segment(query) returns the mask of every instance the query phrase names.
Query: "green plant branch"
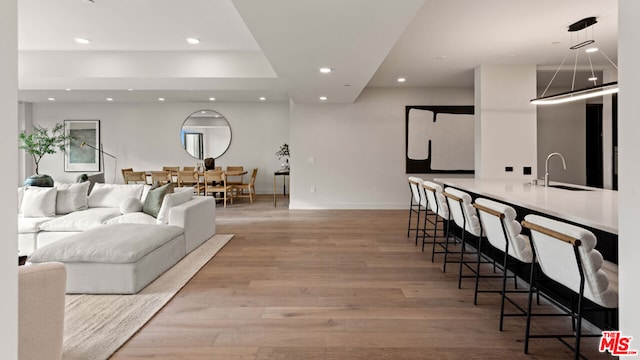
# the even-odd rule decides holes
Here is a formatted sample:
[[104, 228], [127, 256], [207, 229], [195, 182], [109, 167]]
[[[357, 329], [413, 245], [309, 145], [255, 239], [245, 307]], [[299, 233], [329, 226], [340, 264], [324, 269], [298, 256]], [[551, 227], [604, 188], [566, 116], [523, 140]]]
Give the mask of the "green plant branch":
[[278, 151], [274, 154], [276, 155], [278, 159], [281, 159], [283, 157], [289, 157], [290, 155], [289, 150], [289, 146], [287, 143], [283, 143], [285, 144], [281, 145], [279, 151]]
[[24, 150], [28, 153], [32, 155], [35, 165], [35, 173], [39, 175], [39, 164], [45, 154], [54, 154], [58, 151], [63, 151], [66, 149], [67, 143], [73, 139], [73, 137], [64, 133], [64, 125], [57, 122], [51, 130], [39, 125], [34, 125], [31, 133], [29, 134], [25, 131], [20, 132], [18, 136], [20, 144], [19, 143], [19, 148]]

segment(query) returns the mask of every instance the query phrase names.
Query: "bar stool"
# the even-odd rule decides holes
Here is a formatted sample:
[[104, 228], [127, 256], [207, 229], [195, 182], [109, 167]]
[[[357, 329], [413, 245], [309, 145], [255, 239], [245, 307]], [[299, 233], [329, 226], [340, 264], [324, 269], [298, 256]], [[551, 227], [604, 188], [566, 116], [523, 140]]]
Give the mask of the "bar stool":
[[[504, 254], [502, 264], [502, 276], [488, 275], [481, 275], [480, 267], [478, 263], [474, 300], [474, 304], [477, 304], [478, 292], [496, 292], [501, 294], [501, 300], [499, 330], [503, 331], [503, 320], [505, 316], [522, 316], [526, 315], [526, 311], [518, 304], [507, 296], [507, 293], [520, 292], [518, 293], [528, 292], [528, 290], [507, 290], [506, 287], [507, 278], [514, 278], [514, 288], [517, 289], [517, 278], [515, 274], [508, 275], [508, 263], [510, 258], [516, 260], [521, 264], [531, 264], [533, 255], [530, 243], [528, 236], [521, 234], [522, 229], [519, 223], [516, 219], [516, 212], [511, 206], [487, 199], [483, 198], [477, 198], [473, 206], [477, 209], [481, 224], [490, 245], [502, 252]], [[479, 290], [479, 277], [502, 277], [502, 287], [500, 291], [492, 290]], [[505, 300], [508, 301], [520, 311], [517, 313], [504, 314]]]
[[[451, 216], [455, 223], [461, 230], [460, 240], [461, 244], [459, 264], [459, 271], [458, 288], [461, 288], [461, 284], [462, 278], [476, 277], [476, 270], [468, 264], [481, 262], [480, 258], [481, 256], [482, 234], [483, 234], [482, 227], [475, 208], [472, 205], [472, 201], [471, 196], [467, 193], [450, 187], [444, 188], [444, 195], [447, 200]], [[466, 232], [478, 239], [476, 252], [467, 252], [468, 255], [476, 255], [477, 259], [474, 261], [465, 260], [465, 248], [467, 244]], [[465, 267], [474, 273], [473, 275], [463, 275], [463, 267]], [[447, 247], [449, 237], [447, 235]], [[447, 261], [445, 252], [445, 262]]]
[[[562, 307], [572, 319], [573, 334], [531, 335], [531, 316], [542, 316], [550, 314], [532, 314], [532, 291], [529, 292], [528, 311], [526, 326], [524, 352], [528, 353], [529, 338], [556, 338], [573, 350], [575, 359], [580, 359], [580, 343], [581, 337], [600, 337], [602, 334], [583, 334], [581, 325], [583, 312], [595, 310], [612, 311], [618, 307], [618, 266], [603, 259], [602, 255], [595, 248], [597, 240], [593, 233], [585, 229], [562, 222], [535, 215], [527, 215], [522, 225], [531, 231], [530, 241], [533, 251], [530, 290], [534, 286], [533, 282], [536, 259], [539, 264], [540, 269], [546, 276], [569, 289], [578, 295], [577, 300], [570, 308]], [[573, 347], [562, 339], [566, 337], [575, 337], [575, 343]], [[596, 306], [585, 306], [584, 298], [593, 302]]]
[[[446, 199], [444, 197], [442, 188], [439, 184], [429, 181], [423, 181], [422, 187], [426, 196], [428, 205], [434, 216], [434, 221], [428, 221], [434, 225], [432, 245], [432, 256], [431, 261], [434, 262], [434, 257], [436, 253], [443, 253], [447, 250], [443, 242], [438, 242], [437, 239], [438, 223], [442, 224], [441, 238], [447, 236], [449, 223], [449, 210]], [[436, 252], [435, 250], [436, 244], [443, 248], [443, 251]], [[425, 242], [423, 238], [423, 251]]]
[[[411, 197], [409, 211], [409, 221], [407, 231], [407, 237], [411, 236], [410, 235], [410, 231], [415, 231], [415, 242], [417, 246], [418, 233], [420, 229], [420, 218], [422, 205], [425, 200], [423, 202], [419, 188], [423, 181], [421, 178], [410, 176], [412, 177], [408, 177], [408, 182], [410, 189], [411, 193]], [[416, 214], [417, 218], [416, 222], [415, 227], [411, 228], [411, 220], [414, 213]]]

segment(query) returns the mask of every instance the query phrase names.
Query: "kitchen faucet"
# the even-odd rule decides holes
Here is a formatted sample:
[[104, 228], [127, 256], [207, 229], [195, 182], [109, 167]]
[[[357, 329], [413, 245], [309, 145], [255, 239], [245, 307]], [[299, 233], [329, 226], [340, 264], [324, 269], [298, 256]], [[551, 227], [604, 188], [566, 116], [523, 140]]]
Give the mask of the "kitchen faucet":
[[549, 154], [546, 160], [545, 165], [545, 169], [544, 186], [549, 186], [549, 175], [548, 166], [550, 158], [554, 156], [554, 155], [558, 155], [562, 160], [564, 170], [566, 170], [566, 163], [564, 158], [563, 155], [557, 152], [556, 152]]

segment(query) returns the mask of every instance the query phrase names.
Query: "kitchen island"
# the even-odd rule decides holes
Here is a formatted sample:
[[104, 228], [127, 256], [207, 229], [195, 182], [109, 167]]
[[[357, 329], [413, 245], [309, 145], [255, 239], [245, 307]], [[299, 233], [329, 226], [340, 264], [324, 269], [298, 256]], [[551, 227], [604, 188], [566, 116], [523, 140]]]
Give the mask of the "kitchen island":
[[[522, 220], [527, 214], [536, 214], [577, 225], [593, 232], [597, 239], [596, 249], [601, 252], [605, 259], [617, 264], [618, 260], [618, 195], [617, 191], [554, 182], [550, 182], [550, 186], [534, 185], [526, 180], [498, 180], [467, 178], [436, 178], [435, 181], [447, 187], [452, 187], [469, 193], [473, 198], [484, 197], [511, 205], [517, 211], [517, 219]], [[537, 288], [562, 305], [570, 307], [576, 293], [555, 282], [540, 281]], [[583, 317], [601, 329], [616, 329], [618, 324], [618, 316], [617, 312], [610, 317], [597, 313], [586, 313]], [[511, 270], [523, 279], [529, 279], [529, 266], [511, 268]], [[483, 246], [482, 250], [484, 254], [497, 260], [504, 256]]]
[[[525, 215], [533, 213], [553, 218], [586, 228], [594, 233], [598, 239], [598, 248], [607, 260], [617, 263], [618, 205], [618, 191], [554, 182], [550, 182], [550, 187], [535, 185], [525, 179], [509, 180], [469, 178], [435, 178], [436, 182], [468, 192], [474, 197], [485, 197], [512, 205], [516, 210], [520, 221]], [[551, 187], [561, 186], [566, 188]]]
[[467, 178], [436, 178], [436, 182], [476, 194], [529, 209], [543, 215], [545, 214], [574, 223], [614, 234], [618, 234], [618, 191], [554, 182], [550, 182], [550, 186], [564, 186], [579, 190], [570, 190], [554, 187], [546, 187], [542, 185], [533, 185], [525, 179], [513, 180], [502, 180]]

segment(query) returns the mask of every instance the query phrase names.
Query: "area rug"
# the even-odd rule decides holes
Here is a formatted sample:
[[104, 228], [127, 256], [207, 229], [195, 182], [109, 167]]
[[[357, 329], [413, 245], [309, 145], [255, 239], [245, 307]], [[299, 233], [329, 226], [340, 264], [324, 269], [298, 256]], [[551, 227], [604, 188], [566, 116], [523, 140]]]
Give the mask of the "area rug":
[[216, 235], [210, 239], [192, 252], [137, 294], [131, 295], [66, 295], [64, 347], [63, 360], [98, 360], [107, 359], [116, 351], [156, 314], [220, 249], [230, 241], [233, 235]]

